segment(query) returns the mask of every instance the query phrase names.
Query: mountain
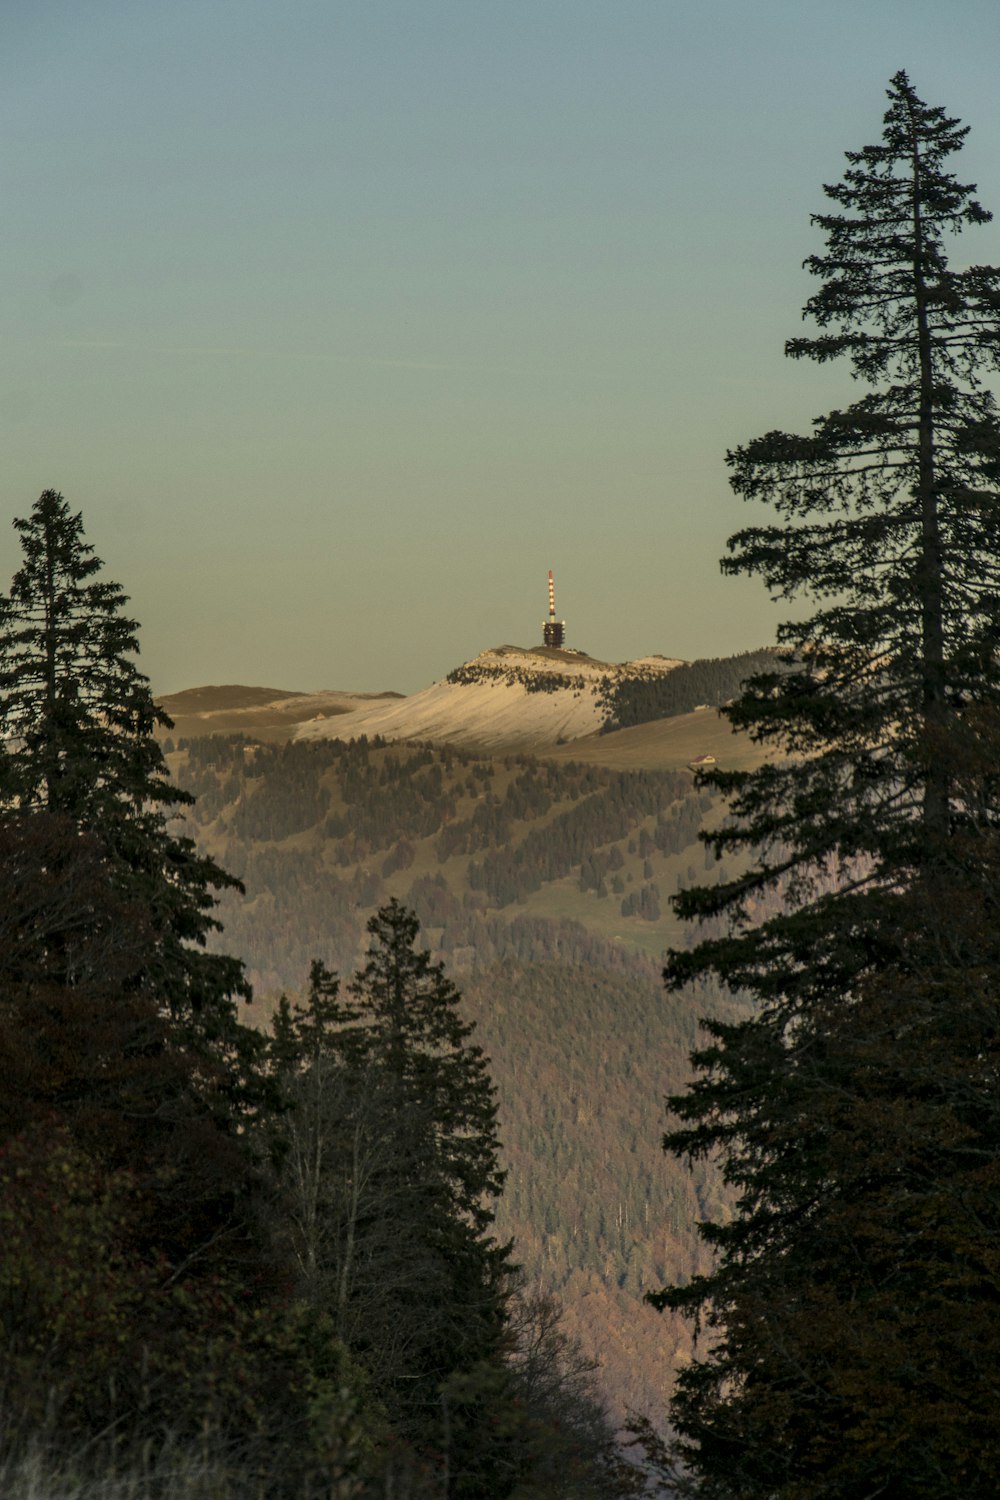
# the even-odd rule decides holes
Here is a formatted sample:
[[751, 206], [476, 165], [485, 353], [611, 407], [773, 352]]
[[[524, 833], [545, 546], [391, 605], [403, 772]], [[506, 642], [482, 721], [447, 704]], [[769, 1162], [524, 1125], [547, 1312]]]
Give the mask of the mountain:
[[428, 688], [396, 702], [373, 702], [357, 706], [332, 722], [318, 718], [299, 726], [296, 739], [317, 739], [376, 735], [389, 740], [421, 740], [494, 752], [534, 750], [594, 734], [609, 720], [611, 696], [623, 680], [660, 678], [682, 664], [679, 660], [654, 656], [621, 664], [606, 663], [572, 650], [541, 647], [530, 649], [506, 645], [484, 651]]
[[704, 852], [694, 841], [710, 803], [686, 771], [619, 770], [512, 753], [495, 757], [454, 748], [329, 739], [270, 744], [219, 735], [179, 741], [167, 754], [175, 778], [197, 796], [186, 830], [246, 884], [246, 895], [225, 893], [218, 947], [245, 957], [257, 995], [250, 1016], [265, 1023], [280, 992], [300, 992], [314, 957], [347, 975], [361, 962], [367, 917], [393, 895], [417, 912], [425, 941], [460, 986], [498, 1089], [507, 1183], [498, 1216], [498, 1232], [513, 1237], [530, 1282], [560, 1296], [567, 1326], [602, 1364], [606, 1393], [619, 1416], [630, 1406], [659, 1415], [673, 1370], [691, 1349], [688, 1329], [643, 1305], [642, 1294], [670, 1277], [707, 1269], [692, 1223], [719, 1199], [708, 1170], [693, 1177], [660, 1153], [663, 1093], [682, 1085], [704, 995], [695, 1004], [665, 998], [657, 973], [665, 944], [684, 940], [665, 898], [704, 871]]
[[754, 671], [775, 669], [774, 651], [765, 650], [691, 662], [657, 655], [614, 665], [571, 650], [505, 645], [485, 651], [418, 693], [324, 691], [311, 693], [235, 685], [200, 687], [158, 699], [173, 720], [175, 737], [238, 733], [259, 741], [374, 738], [445, 744], [491, 754], [527, 752], [627, 769], [669, 769], [712, 756], [734, 769], [758, 763], [762, 753], [746, 736], [735, 734], [716, 709], [734, 696], [742, 679]]
[[[661, 1419], [672, 1374], [690, 1354], [690, 1328], [645, 1306], [642, 1293], [708, 1268], [694, 1223], [721, 1213], [720, 1186], [704, 1163], [693, 1173], [660, 1152], [664, 1094], [683, 1089], [701, 1014], [735, 1014], [732, 1002], [709, 990], [668, 998], [658, 977], [664, 948], [688, 941], [668, 902], [676, 889], [724, 876], [696, 839], [700, 825], [722, 812], [695, 784], [687, 763], [705, 754], [736, 768], [760, 762], [761, 751], [707, 706], [601, 733], [607, 702], [624, 683], [667, 681], [680, 665], [662, 657], [616, 666], [575, 653], [502, 647], [479, 655], [421, 694], [293, 694], [267, 688], [200, 688], [164, 701], [178, 719], [166, 747], [174, 777], [197, 796], [186, 831], [245, 882], [247, 895], [225, 894], [219, 947], [246, 959], [257, 997], [252, 1013], [263, 1022], [280, 992], [301, 990], [314, 957], [349, 975], [362, 958], [367, 917], [392, 895], [415, 909], [427, 943], [461, 987], [497, 1084], [508, 1177], [497, 1228], [512, 1236], [529, 1279], [561, 1296], [569, 1328], [601, 1363], [608, 1398], [619, 1415], [630, 1405]], [[683, 707], [692, 692], [722, 693], [736, 668], [730, 661], [705, 665], [675, 702]]]
[[401, 698], [398, 693], [369, 693], [329, 691], [310, 693], [241, 685], [201, 686], [156, 698], [173, 721], [175, 735], [188, 737], [200, 735], [242, 733], [261, 740], [286, 740], [304, 720], [345, 715], [372, 702], [384, 703]]

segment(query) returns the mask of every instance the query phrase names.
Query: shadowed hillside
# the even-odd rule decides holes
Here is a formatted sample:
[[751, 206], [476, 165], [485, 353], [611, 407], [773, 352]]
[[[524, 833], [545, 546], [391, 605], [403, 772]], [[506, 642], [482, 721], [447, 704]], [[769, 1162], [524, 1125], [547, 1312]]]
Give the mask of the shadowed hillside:
[[707, 996], [683, 1002], [663, 995], [658, 966], [666, 943], [684, 941], [667, 904], [677, 887], [706, 878], [706, 858], [696, 832], [712, 806], [687, 771], [624, 769], [516, 755], [489, 758], [447, 748], [329, 740], [273, 745], [215, 736], [182, 742], [169, 755], [176, 778], [198, 796], [190, 829], [247, 884], [246, 899], [228, 895], [223, 903], [224, 945], [248, 960], [263, 1018], [280, 989], [300, 990], [313, 957], [349, 973], [360, 959], [365, 921], [375, 907], [394, 895], [415, 909], [427, 939], [466, 993], [499, 1089], [509, 1179], [499, 1221], [503, 1234], [514, 1234], [529, 1277], [564, 1297], [569, 1325], [603, 1364], [615, 1407], [661, 1411], [670, 1371], [689, 1346], [688, 1332], [644, 1306], [642, 1292], [702, 1264], [692, 1225], [716, 1200], [716, 1187], [705, 1173], [694, 1179], [659, 1151], [663, 1094], [687, 1078], [687, 1058]]
[[623, 676], [609, 687], [607, 715], [602, 732], [607, 732], [695, 711], [700, 708], [718, 708], [737, 697], [745, 680], [757, 672], [774, 672], [778, 665], [778, 654], [773, 648], [745, 652], [731, 657], [702, 659], [680, 663], [669, 673], [646, 673]]

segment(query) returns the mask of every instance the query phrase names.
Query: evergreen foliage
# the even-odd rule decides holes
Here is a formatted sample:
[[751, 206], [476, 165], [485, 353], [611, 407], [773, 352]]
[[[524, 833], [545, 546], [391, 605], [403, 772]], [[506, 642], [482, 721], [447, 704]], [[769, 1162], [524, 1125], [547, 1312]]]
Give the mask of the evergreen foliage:
[[287, 1294], [287, 1275], [269, 1227], [267, 1186], [232, 1115], [239, 1061], [229, 1045], [210, 1050], [179, 1023], [147, 982], [149, 951], [158, 941], [154, 918], [140, 898], [123, 890], [103, 837], [77, 827], [70, 815], [38, 809], [0, 817], [0, 1325], [0, 1469], [27, 1461], [40, 1444], [58, 1458], [84, 1454], [87, 1469], [143, 1451], [145, 1463], [170, 1441], [266, 1454], [298, 1494], [304, 1466], [323, 1469], [325, 1450], [341, 1453], [351, 1419], [335, 1396], [347, 1373], [331, 1333], [320, 1324], [303, 1325]]
[[[215, 926], [211, 890], [239, 885], [166, 821], [194, 804], [170, 783], [152, 729], [163, 722], [131, 661], [137, 627], [120, 616], [126, 599], [116, 585], [95, 585], [96, 562], [61, 498], [48, 491], [22, 529], [27, 557], [1, 613], [5, 737], [0, 777], [0, 1211], [0, 1473], [6, 1486], [96, 1484], [110, 1472], [135, 1494], [167, 1493], [176, 1466], [207, 1494], [265, 1494], [279, 1500], [400, 1493], [418, 1500], [624, 1496], [639, 1482], [617, 1454], [611, 1425], [588, 1383], [589, 1370], [551, 1315], [512, 1319], [512, 1251], [492, 1233], [501, 1182], [494, 1087], [455, 988], [417, 942], [417, 918], [392, 900], [369, 922], [370, 954], [344, 996], [323, 965], [314, 965], [305, 1007], [280, 1006], [262, 1077], [259, 1041], [236, 1024], [232, 999], [246, 989], [241, 964], [203, 949]], [[284, 800], [260, 796], [271, 763], [242, 741], [206, 755], [217, 816], [257, 805], [238, 827], [243, 837], [291, 838], [325, 820], [333, 787], [314, 776], [317, 758], [294, 747], [279, 757]], [[448, 814], [441, 764], [424, 750], [403, 767], [379, 744], [380, 772], [372, 785], [367, 745], [346, 759], [344, 782], [362, 807], [419, 777], [440, 820]], [[549, 798], [526, 767], [516, 796], [544, 813]], [[379, 887], [360, 867], [347, 888], [354, 910]], [[414, 860], [413, 845], [397, 835], [390, 860], [399, 874]], [[472, 798], [495, 774], [486, 762], [471, 766]], [[544, 923], [518, 938], [531, 947]]]
[[[217, 737], [184, 741], [170, 762], [179, 783], [196, 796], [188, 827], [246, 886], [247, 900], [224, 894], [221, 906], [227, 941], [243, 954], [258, 992], [297, 987], [317, 951], [340, 972], [351, 972], [364, 949], [366, 918], [393, 895], [415, 910], [435, 949], [487, 966], [506, 957], [575, 957], [617, 967], [628, 964], [627, 951], [611, 948], [624, 889], [612, 900], [615, 878], [651, 883], [642, 862], [655, 861], [654, 883], [672, 890], [690, 863], [680, 856], [696, 839], [712, 798], [692, 789], [689, 772], [637, 769], [626, 772], [571, 762], [545, 763], [520, 754], [488, 763], [445, 747], [410, 749], [369, 742], [310, 741], [284, 746], [251, 744], [240, 737]], [[607, 906], [600, 936], [585, 930], [594, 902], [578, 903], [556, 921], [544, 907], [553, 883], [569, 880]], [[626, 921], [637, 926], [655, 921], [650, 902]], [[266, 842], [246, 835], [246, 828], [269, 830]], [[638, 834], [643, 861], [626, 852]], [[312, 807], [316, 822], [303, 828], [303, 811]], [[541, 911], [531, 909], [537, 892]]]
[[773, 649], [743, 652], [731, 657], [703, 659], [682, 663], [666, 673], [622, 677], [607, 687], [604, 700], [607, 707], [607, 716], [600, 730], [602, 734], [656, 720], [689, 713], [702, 706], [719, 708], [738, 696], [746, 679], [758, 672], [779, 670], [781, 665]]
[[[566, 1326], [601, 1363], [601, 1386], [620, 1417], [628, 1407], [657, 1412], [674, 1357], [686, 1357], [691, 1337], [678, 1314], [667, 1334], [642, 1301], [644, 1289], [707, 1264], [692, 1227], [696, 1219], [722, 1211], [712, 1170], [700, 1168], [692, 1184], [680, 1163], [658, 1166], [649, 1145], [659, 1137], [662, 1091], [682, 1088], [699, 1008], [720, 1009], [717, 996], [704, 992], [664, 1008], [655, 993], [659, 958], [674, 923], [666, 910], [656, 922], [650, 892], [641, 915], [621, 916], [622, 897], [650, 883], [642, 869], [648, 860], [661, 893], [694, 879], [705, 861], [696, 837], [712, 801], [684, 772], [617, 772], [582, 762], [546, 762], [521, 753], [486, 759], [450, 748], [329, 741], [296, 743], [291, 757], [281, 747], [219, 736], [187, 741], [170, 760], [175, 776], [197, 796], [190, 825], [201, 842], [247, 883], [247, 900], [224, 897], [225, 939], [245, 956], [258, 993], [296, 992], [315, 953], [346, 974], [362, 962], [367, 918], [393, 894], [418, 916], [427, 945], [457, 979], [498, 1087], [508, 1179], [496, 1205], [500, 1238], [513, 1236], [527, 1275], [562, 1297]], [[307, 765], [312, 782], [331, 791], [329, 810], [312, 829], [264, 844], [237, 839], [228, 822], [242, 800], [261, 799], [260, 819], [280, 828], [288, 807], [313, 797], [299, 777]], [[383, 848], [354, 833], [375, 831], [385, 795], [404, 810], [412, 783], [411, 805], [437, 811], [432, 833], [413, 837], [414, 866], [385, 876]], [[491, 905], [492, 897], [469, 886], [469, 846], [511, 861], [519, 849], [533, 889], [516, 905]], [[584, 866], [601, 868], [606, 886], [621, 875], [624, 890], [603, 898], [577, 890]], [[555, 820], [578, 809], [579, 820], [554, 828]], [[563, 850], [555, 864], [545, 834]], [[444, 844], [457, 825], [457, 846]], [[572, 847], [581, 863], [565, 862]]]
[[[728, 929], [668, 961], [669, 986], [712, 973], [758, 1002], [751, 1019], [710, 1023], [691, 1091], [669, 1100], [681, 1123], [664, 1142], [673, 1153], [698, 1159], [719, 1155], [738, 1197], [735, 1217], [702, 1224], [715, 1269], [652, 1300], [692, 1315], [713, 1333], [712, 1346], [681, 1375], [672, 1407], [679, 1455], [699, 1496], [801, 1500], [848, 1495], [995, 1495], [1000, 1477], [995, 1444], [976, 1439], [1000, 1377], [1000, 1301], [996, 1247], [1000, 1217], [994, 1092], [997, 976], [991, 889], [996, 865], [995, 712], [1000, 702], [997, 543], [1000, 524], [1000, 422], [983, 378], [1000, 361], [1000, 270], [949, 268], [943, 236], [990, 217], [944, 164], [968, 132], [920, 100], [903, 72], [892, 78], [882, 142], [849, 154], [844, 181], [825, 189], [838, 211], [816, 216], [828, 249], [807, 263], [823, 284], [806, 306], [821, 332], [788, 344], [791, 357], [846, 358], [869, 391], [849, 407], [818, 420], [807, 438], [772, 432], [729, 455], [737, 494], [774, 505], [781, 523], [738, 532], [724, 570], [760, 574], [776, 597], [811, 599], [814, 611], [780, 629], [788, 671], [759, 673], [727, 712], [733, 723], [783, 748], [788, 759], [747, 774], [707, 772], [700, 779], [728, 794], [734, 819], [705, 837], [710, 846], [753, 858], [745, 874], [677, 897], [682, 916], [727, 919]], [[754, 927], [750, 911], [777, 898], [781, 909]]]
[[494, 1500], [506, 1495], [620, 1496], [636, 1478], [617, 1455], [610, 1424], [588, 1381], [590, 1370], [562, 1331], [555, 1310], [520, 1299], [509, 1249], [492, 1235], [495, 1202], [502, 1188], [494, 1090], [481, 1049], [470, 1041], [473, 1026], [460, 1015], [461, 996], [417, 944], [418, 924], [409, 910], [392, 901], [371, 919], [369, 959], [342, 997], [337, 979], [319, 963], [313, 965], [305, 1004], [281, 1003], [274, 1019], [269, 1050], [289, 1107], [276, 1133], [287, 1216], [302, 1292], [309, 1305], [330, 1318], [338, 1336], [368, 1371], [394, 1428], [427, 1460], [438, 1492]]
[[[166, 815], [189, 799], [170, 785], [153, 730], [160, 721], [146, 684], [129, 659], [136, 648], [136, 625], [120, 614], [126, 599], [117, 585], [96, 581], [100, 566], [61, 497], [48, 491], [19, 525], [25, 559], [0, 607], [0, 1023], [0, 1220], [4, 1249], [0, 1271], [0, 1462], [17, 1461], [42, 1441], [94, 1455], [101, 1448], [208, 1436], [222, 1444], [289, 1440], [316, 1458], [303, 1427], [310, 1386], [322, 1386], [320, 1365], [334, 1356], [329, 1339], [303, 1335], [282, 1288], [284, 1275], [267, 1230], [264, 1184], [240, 1129], [267, 1098], [254, 1069], [261, 1043], [235, 1021], [234, 995], [248, 990], [239, 961], [201, 951], [211, 927], [212, 889], [233, 883], [189, 841], [169, 834]], [[324, 1436], [339, 1443], [339, 1429], [332, 1417]], [[289, 1476], [301, 1469], [288, 1452]]]
[[63, 497], [50, 489], [41, 495], [28, 518], [15, 521], [24, 557], [6, 596], [0, 595], [0, 812], [5, 818], [30, 816], [41, 810], [70, 818], [76, 828], [99, 838], [123, 895], [141, 902], [151, 930], [139, 983], [213, 1047], [224, 1041], [251, 1056], [252, 1035], [236, 1025], [236, 998], [250, 999], [240, 961], [205, 949], [206, 939], [218, 925], [212, 914], [217, 892], [240, 883], [167, 826], [171, 814], [191, 801], [190, 795], [171, 783], [154, 730], [170, 722], [155, 706], [147, 681], [131, 660], [138, 650], [136, 622], [122, 614], [128, 599], [118, 584], [98, 578], [102, 564], [83, 538], [82, 516], [72, 514]]
[[0, 689], [3, 705], [2, 791], [5, 802], [23, 809], [68, 813], [93, 826], [106, 813], [120, 819], [126, 807], [140, 809], [146, 800], [166, 806], [184, 799], [166, 780], [153, 730], [167, 720], [154, 705], [146, 682], [130, 659], [138, 651], [137, 624], [121, 614], [128, 599], [118, 584], [97, 578], [103, 564], [83, 538], [82, 516], [72, 514], [62, 496], [51, 490], [43, 492], [28, 518], [14, 520], [24, 557], [6, 597], [0, 596]]
[[409, 1421], [426, 1422], [437, 1410], [441, 1380], [497, 1354], [504, 1324], [510, 1252], [489, 1234], [501, 1188], [495, 1093], [481, 1049], [469, 1040], [474, 1026], [460, 1014], [461, 996], [429, 954], [416, 946], [419, 926], [412, 913], [393, 900], [369, 921], [369, 956], [340, 1001], [338, 983], [321, 965], [313, 966], [307, 1006], [278, 1008], [272, 1048], [279, 1059], [292, 1053], [292, 1095], [301, 1108], [293, 1121], [296, 1161], [300, 1161], [305, 1121], [313, 1155], [321, 1149], [328, 1166], [307, 1200], [326, 1204], [323, 1224], [314, 1206], [309, 1237], [300, 1229], [298, 1257], [315, 1295], [335, 1310], [338, 1331], [358, 1353], [381, 1360], [381, 1388]]

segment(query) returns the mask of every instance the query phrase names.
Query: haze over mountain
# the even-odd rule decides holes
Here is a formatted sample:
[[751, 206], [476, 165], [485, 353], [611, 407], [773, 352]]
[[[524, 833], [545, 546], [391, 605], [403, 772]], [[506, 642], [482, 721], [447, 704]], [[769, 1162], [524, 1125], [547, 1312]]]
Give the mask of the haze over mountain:
[[316, 715], [327, 716], [346, 714], [372, 700], [397, 700], [401, 695], [394, 693], [341, 692], [332, 690], [307, 693], [284, 689], [228, 684], [202, 686], [159, 697], [158, 701], [174, 722], [174, 733], [180, 736], [242, 733], [261, 740], [284, 740], [293, 736], [300, 723]]

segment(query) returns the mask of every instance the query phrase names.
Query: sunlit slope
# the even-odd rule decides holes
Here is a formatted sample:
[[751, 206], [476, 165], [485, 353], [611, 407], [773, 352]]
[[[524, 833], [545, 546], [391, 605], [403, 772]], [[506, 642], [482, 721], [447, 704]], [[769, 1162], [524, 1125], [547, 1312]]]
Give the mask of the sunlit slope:
[[657, 1316], [642, 1300], [643, 1291], [706, 1269], [694, 1221], [723, 1213], [709, 1168], [691, 1174], [660, 1152], [664, 1094], [684, 1088], [699, 1016], [725, 1008], [711, 992], [667, 998], [659, 978], [664, 948], [689, 941], [668, 900], [681, 887], [727, 877], [697, 840], [698, 828], [722, 811], [695, 783], [688, 765], [705, 755], [732, 769], [760, 761], [760, 749], [733, 732], [712, 706], [597, 734], [613, 684], [626, 684], [630, 712], [658, 701], [726, 701], [739, 661], [688, 663], [679, 675], [664, 658], [626, 665], [643, 676], [615, 679], [616, 667], [571, 653], [504, 647], [468, 662], [442, 683], [409, 698], [347, 694], [291, 695], [268, 689], [200, 689], [167, 701], [178, 720], [168, 758], [173, 772], [199, 797], [189, 825], [194, 837], [247, 885], [223, 897], [221, 946], [247, 960], [262, 1018], [278, 992], [299, 990], [315, 957], [348, 974], [362, 958], [367, 916], [392, 896], [416, 910], [427, 942], [465, 992], [498, 1085], [509, 1178], [498, 1227], [515, 1238], [527, 1275], [564, 1298], [569, 1325], [603, 1366], [607, 1391], [618, 1413], [631, 1405], [661, 1417], [671, 1373], [689, 1356], [691, 1332], [681, 1322]]
[[236, 733], [268, 742], [373, 739], [433, 743], [493, 755], [527, 752], [625, 770], [644, 767], [676, 769], [709, 754], [733, 769], [756, 764], [763, 757], [747, 738], [732, 734], [716, 710], [732, 698], [746, 674], [774, 666], [774, 652], [761, 649], [726, 658], [682, 660], [653, 655], [617, 665], [566, 649], [504, 645], [485, 651], [418, 693], [324, 691], [306, 694], [262, 687], [218, 686], [196, 688], [158, 700], [175, 721], [174, 737]]
[[389, 740], [415, 740], [463, 747], [493, 753], [532, 751], [592, 734], [607, 721], [610, 695], [616, 683], [626, 677], [664, 675], [680, 663], [673, 659], [655, 657], [622, 664], [604, 663], [578, 652], [541, 648], [531, 650], [505, 645], [481, 653], [440, 681], [402, 700], [364, 704], [330, 722], [317, 719], [299, 726], [296, 739], [347, 738], [376, 735]]

